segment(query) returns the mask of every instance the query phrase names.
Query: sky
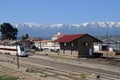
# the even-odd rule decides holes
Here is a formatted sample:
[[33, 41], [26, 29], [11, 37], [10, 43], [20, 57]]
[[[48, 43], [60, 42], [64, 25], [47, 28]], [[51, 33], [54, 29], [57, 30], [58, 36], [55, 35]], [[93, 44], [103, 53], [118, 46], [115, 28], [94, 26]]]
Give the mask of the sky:
[[75, 24], [79, 24], [89, 22], [96, 22], [101, 21], [108, 22], [119, 22], [120, 20], [120, 0], [0, 0], [0, 23], [8, 22], [12, 24], [20, 23], [25, 22], [29, 22], [41, 24], [69, 24], [67, 23]]

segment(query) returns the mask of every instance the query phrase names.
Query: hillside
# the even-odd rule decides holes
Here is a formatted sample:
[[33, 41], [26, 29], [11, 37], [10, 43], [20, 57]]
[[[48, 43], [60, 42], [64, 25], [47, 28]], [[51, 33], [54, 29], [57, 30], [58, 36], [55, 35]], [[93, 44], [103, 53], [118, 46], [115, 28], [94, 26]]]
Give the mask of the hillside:
[[20, 36], [27, 33], [28, 34], [31, 36], [39, 37], [40, 36], [52, 36], [52, 35], [57, 33], [58, 32], [62, 32], [68, 34], [83, 33], [87, 33], [95, 36], [106, 35], [108, 31], [109, 36], [110, 35], [119, 35], [120, 33], [120, 22], [89, 22], [91, 23], [76, 24], [61, 24], [47, 25], [32, 23], [19, 23], [15, 25], [19, 30], [19, 36]]

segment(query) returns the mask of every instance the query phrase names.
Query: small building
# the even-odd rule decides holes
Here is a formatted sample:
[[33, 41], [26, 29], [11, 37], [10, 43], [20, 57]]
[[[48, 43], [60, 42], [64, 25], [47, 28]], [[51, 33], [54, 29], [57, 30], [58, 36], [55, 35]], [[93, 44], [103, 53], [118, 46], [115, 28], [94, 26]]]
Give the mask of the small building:
[[11, 41], [7, 44], [10, 45], [17, 45], [15, 44], [20, 45], [21, 45], [25, 47], [25, 48], [29, 48], [35, 44], [31, 41], [29, 40], [16, 40], [18, 41], [15, 40], [13, 41]]
[[62, 55], [66, 55], [67, 57], [67, 55], [76, 57], [87, 56], [93, 56], [93, 46], [94, 42], [100, 42], [102, 41], [88, 34], [73, 34], [71, 35], [65, 35], [62, 37], [56, 40], [55, 41], [55, 42], [59, 42], [60, 44], [60, 53], [58, 54]]
[[54, 46], [53, 50], [55, 51], [60, 49], [60, 44], [58, 42], [54, 42], [56, 40], [64, 36], [66, 34], [59, 32], [58, 33], [52, 36], [51, 40], [53, 41], [53, 46]]
[[52, 36], [52, 41], [57, 40], [59, 38], [64, 36], [66, 34], [59, 32], [58, 33]]
[[64, 34], [59, 32], [58, 33], [52, 36], [51, 39], [37, 39], [32, 41], [34, 42], [36, 47], [40, 49], [51, 51], [55, 51], [60, 49], [60, 45], [56, 42], [53, 41], [55, 40], [63, 36], [64, 36]]
[[33, 41], [35, 46], [36, 47], [41, 50], [50, 50], [52, 48], [53, 42], [51, 40], [47, 40], [43, 39], [45, 40], [41, 39], [37, 39], [39, 40], [35, 40]]
[[53, 50], [57, 50], [61, 48], [60, 47], [56, 45], [57, 46], [55, 46], [53, 41], [51, 40], [38, 40], [34, 41], [34, 44], [37, 48], [49, 51]]
[[101, 53], [108, 55], [115, 55], [120, 54], [120, 42], [116, 41], [112, 39], [104, 39], [103, 42], [98, 44], [94, 44], [94, 52]]
[[108, 46], [108, 50], [111, 51], [119, 51], [120, 53], [120, 42], [117, 41], [112, 39], [105, 39], [104, 41], [103, 39], [103, 44], [109, 45]]

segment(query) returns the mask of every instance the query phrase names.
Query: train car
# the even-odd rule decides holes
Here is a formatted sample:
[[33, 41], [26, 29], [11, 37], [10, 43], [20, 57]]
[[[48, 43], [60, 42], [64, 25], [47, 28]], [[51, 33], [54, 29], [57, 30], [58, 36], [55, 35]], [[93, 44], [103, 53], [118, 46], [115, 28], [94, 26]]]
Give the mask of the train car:
[[10, 46], [6, 45], [8, 46], [2, 45], [0, 45], [0, 53], [8, 54], [13, 55], [17, 55], [18, 53], [18, 56], [25, 57], [23, 56], [28, 56], [30, 54], [28, 53], [27, 53], [24, 47], [19, 45], [15, 46]]

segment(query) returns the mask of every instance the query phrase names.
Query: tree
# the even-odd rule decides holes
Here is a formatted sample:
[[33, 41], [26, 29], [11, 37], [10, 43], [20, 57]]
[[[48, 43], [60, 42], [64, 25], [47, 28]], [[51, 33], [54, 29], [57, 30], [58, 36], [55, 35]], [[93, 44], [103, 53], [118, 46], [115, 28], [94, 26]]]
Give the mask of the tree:
[[10, 39], [9, 40], [11, 39], [14, 40], [17, 38], [18, 30], [15, 26], [14, 28], [10, 23], [4, 23], [0, 25], [0, 30], [2, 38], [2, 40], [6, 39]]
[[29, 34], [26, 34], [22, 36], [22, 40], [25, 40], [29, 38]]

